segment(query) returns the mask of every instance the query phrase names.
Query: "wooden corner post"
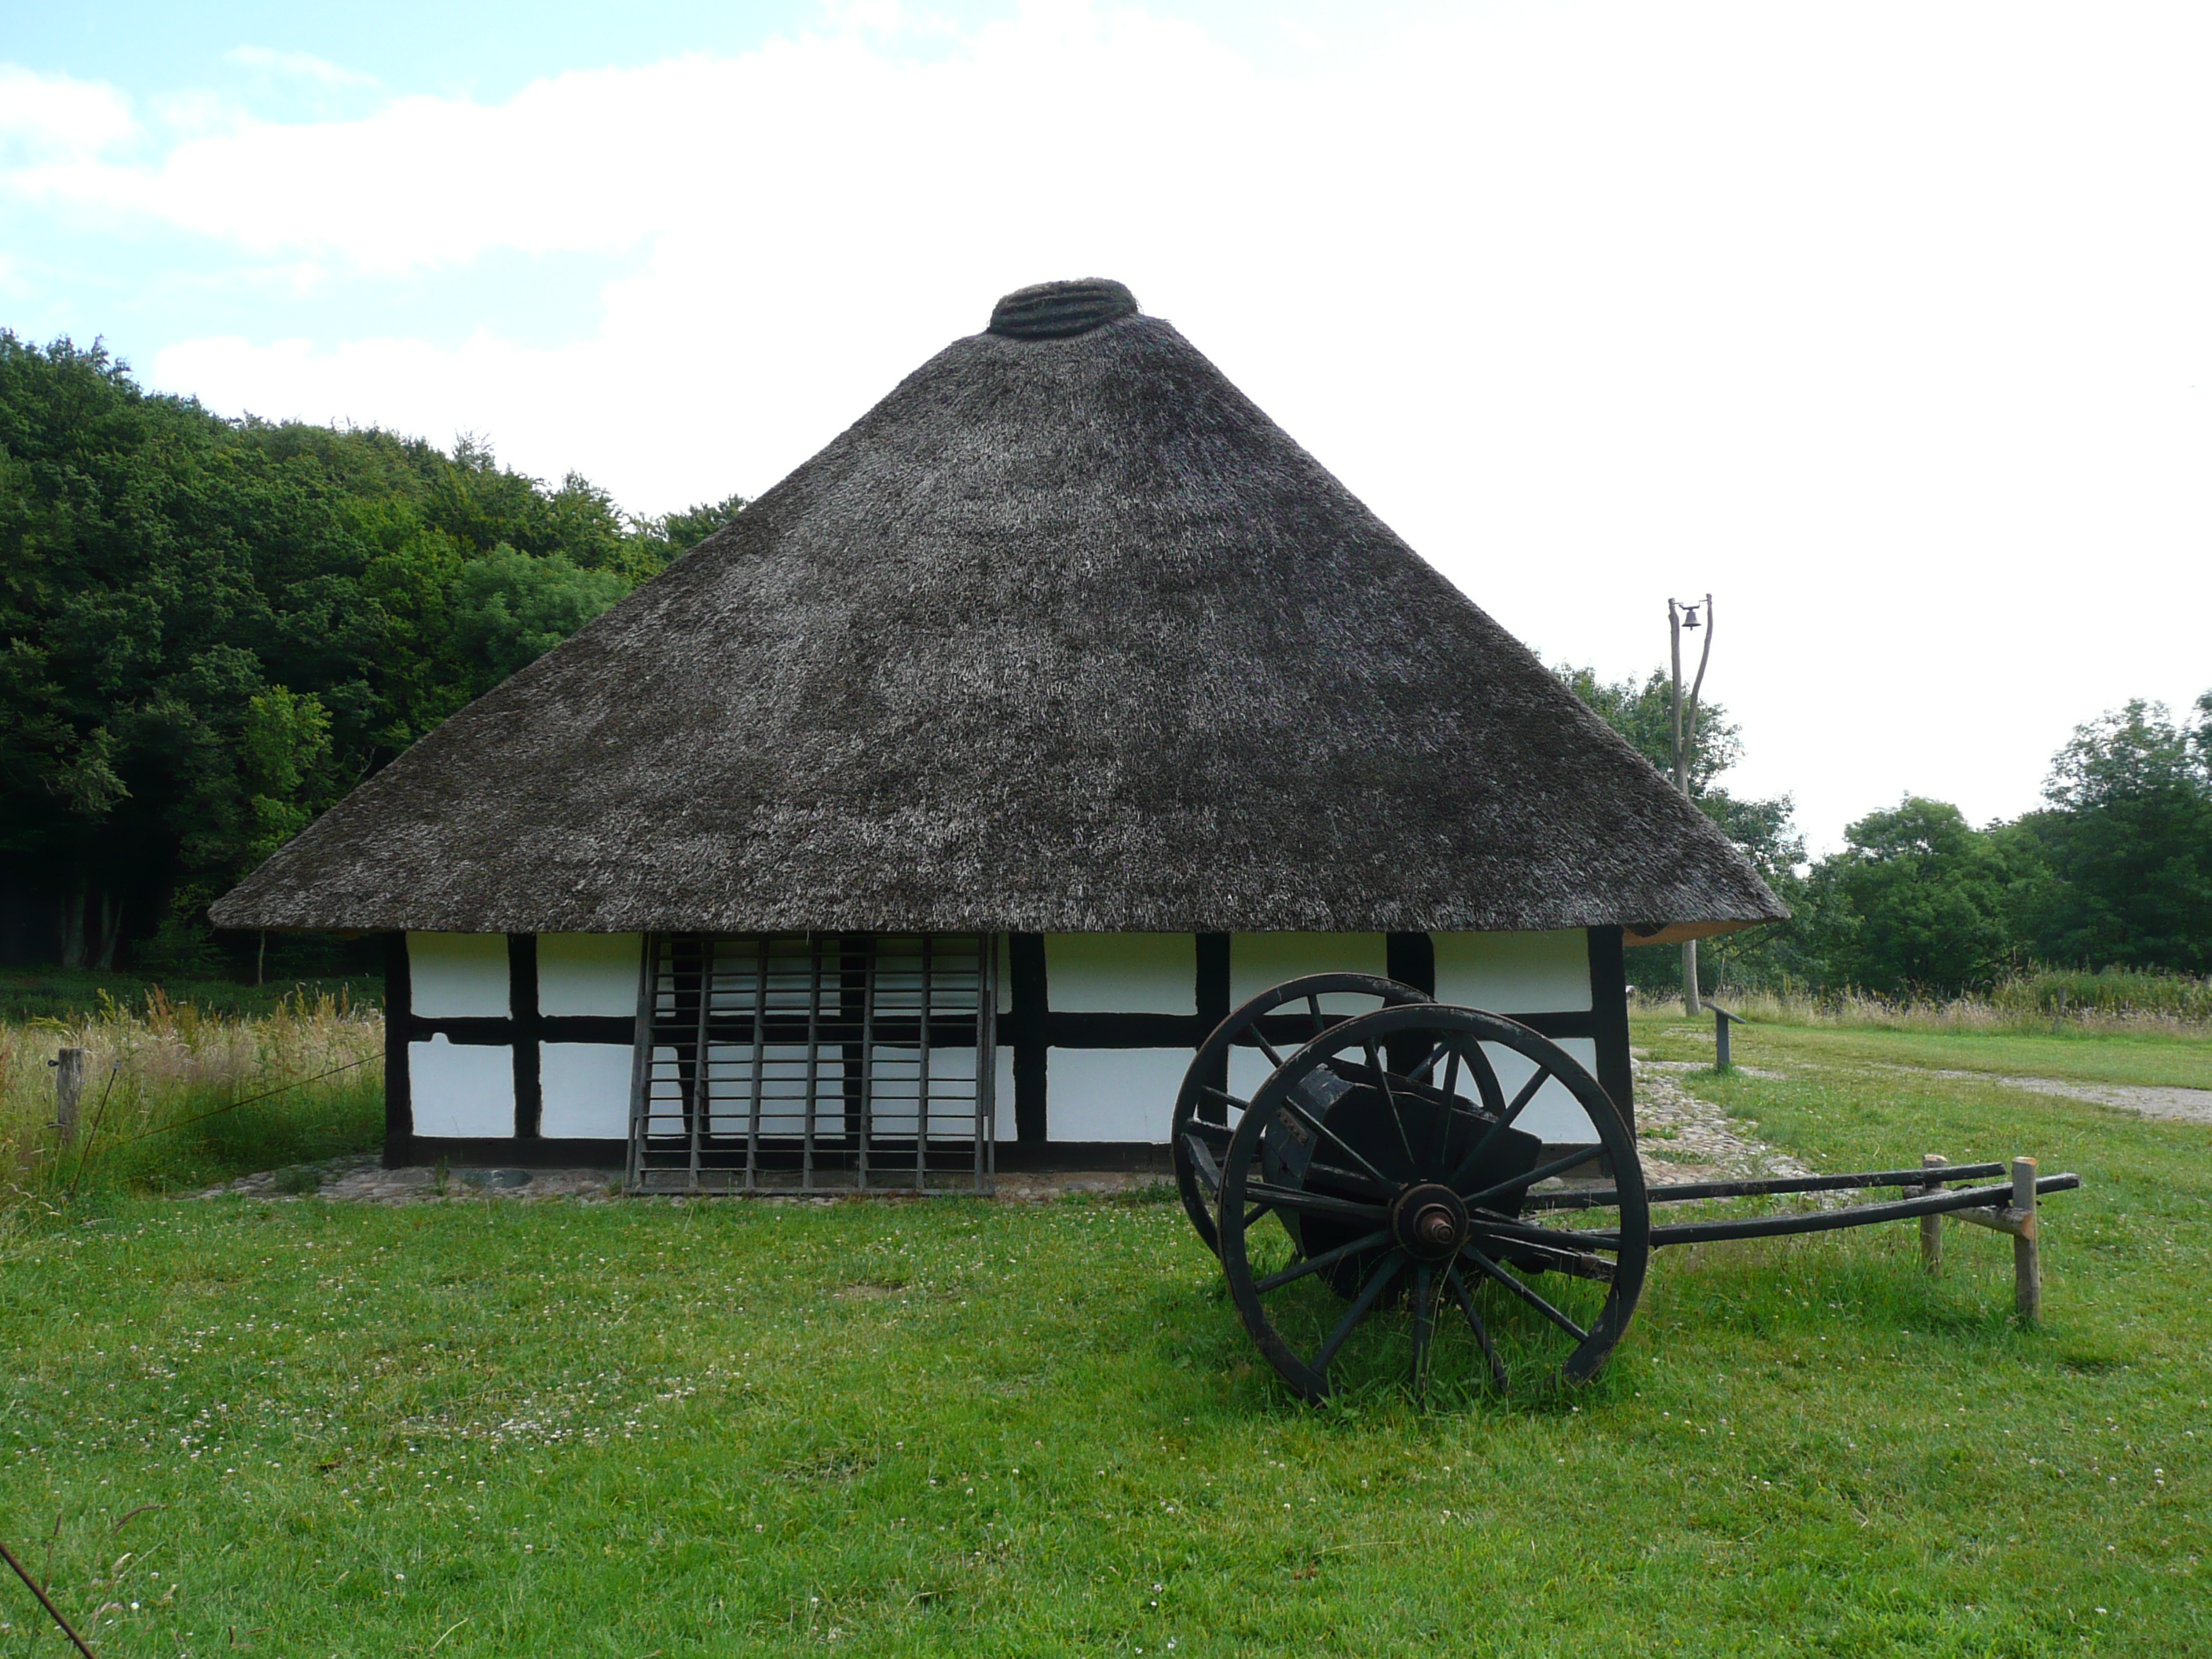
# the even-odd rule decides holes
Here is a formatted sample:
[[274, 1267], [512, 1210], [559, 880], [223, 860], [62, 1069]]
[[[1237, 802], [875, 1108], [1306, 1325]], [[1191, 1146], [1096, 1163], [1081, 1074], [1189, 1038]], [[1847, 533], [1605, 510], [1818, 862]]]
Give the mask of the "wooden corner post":
[[[1942, 1267], [1943, 1247], [1942, 1218], [1939, 1213], [1920, 1217], [1919, 1226], [1921, 1257], [1923, 1268], [1930, 1275], [1940, 1274]], [[1925, 1153], [1921, 1161], [1923, 1169], [1939, 1169], [1948, 1160], [1941, 1153]], [[1924, 1193], [1941, 1189], [1932, 1185], [1918, 1190]]]
[[60, 1144], [65, 1147], [74, 1145], [80, 1113], [80, 1104], [89, 1066], [89, 1050], [80, 1047], [65, 1047], [59, 1049], [56, 1060], [50, 1063], [55, 1070], [56, 1113], [54, 1123]]
[[2037, 1160], [2032, 1158], [2014, 1158], [2011, 1164], [2012, 1187], [2011, 1218], [2013, 1222], [2016, 1313], [2022, 1322], [2033, 1322], [2039, 1318], [2041, 1297], [2038, 1218]]
[[[2040, 1319], [2041, 1293], [2038, 1212], [2038, 1162], [2033, 1158], [2018, 1157], [2011, 1160], [2009, 1202], [2002, 1206], [1972, 1207], [1953, 1212], [1960, 1221], [2008, 1234], [2014, 1240], [2016, 1315], [2024, 1324]], [[1931, 1215], [1922, 1218], [1923, 1257], [1933, 1272], [1940, 1261], [1940, 1234], [1935, 1231], [1939, 1218]], [[2075, 1176], [2053, 1176], [2054, 1185], [2069, 1186], [2079, 1184]], [[1943, 1161], [1935, 1154], [1924, 1156], [1922, 1167], [1929, 1169]]]

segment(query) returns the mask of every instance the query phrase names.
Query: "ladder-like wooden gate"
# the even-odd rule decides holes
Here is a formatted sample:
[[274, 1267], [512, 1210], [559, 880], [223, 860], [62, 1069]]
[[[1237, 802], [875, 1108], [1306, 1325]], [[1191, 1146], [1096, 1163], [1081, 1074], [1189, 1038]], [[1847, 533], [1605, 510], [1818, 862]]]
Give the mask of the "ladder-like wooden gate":
[[629, 1191], [989, 1190], [993, 1177], [997, 1062], [994, 1033], [998, 972], [992, 935], [680, 935], [648, 939], [641, 981], [626, 1181]]

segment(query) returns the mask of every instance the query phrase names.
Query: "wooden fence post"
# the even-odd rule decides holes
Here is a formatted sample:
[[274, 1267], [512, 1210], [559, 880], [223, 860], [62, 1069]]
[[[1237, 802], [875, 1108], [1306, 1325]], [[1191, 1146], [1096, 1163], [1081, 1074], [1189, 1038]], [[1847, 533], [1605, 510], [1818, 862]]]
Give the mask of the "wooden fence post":
[[80, 1103], [88, 1068], [89, 1051], [84, 1048], [69, 1047], [60, 1048], [55, 1061], [56, 1115], [55, 1123], [60, 1142], [64, 1147], [72, 1145], [76, 1136]]
[[2012, 1160], [2012, 1218], [2017, 1225], [2014, 1234], [2016, 1314], [2026, 1323], [2039, 1319], [2041, 1292], [2037, 1208], [2037, 1160], [2032, 1158], [2016, 1158]]
[[[1930, 1274], [1940, 1274], [1942, 1266], [1943, 1237], [1942, 1217], [1939, 1213], [1922, 1216], [1919, 1222], [1921, 1256], [1924, 1270]], [[1934, 1169], [1942, 1167], [1948, 1161], [1944, 1155], [1937, 1153], [1924, 1153], [1921, 1161], [1923, 1169]], [[1932, 1185], [1918, 1190], [1924, 1193], [1940, 1190]]]

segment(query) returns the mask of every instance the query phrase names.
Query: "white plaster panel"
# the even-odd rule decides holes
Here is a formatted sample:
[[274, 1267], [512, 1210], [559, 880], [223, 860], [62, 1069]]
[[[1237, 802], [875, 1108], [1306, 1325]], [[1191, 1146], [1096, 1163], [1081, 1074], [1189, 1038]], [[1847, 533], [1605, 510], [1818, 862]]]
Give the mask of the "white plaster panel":
[[440, 1137], [513, 1137], [514, 1131], [514, 1057], [511, 1047], [453, 1044], [440, 1034], [428, 1042], [408, 1044], [410, 1093], [414, 1130], [417, 1135]]
[[1228, 1087], [1230, 1093], [1249, 1102], [1275, 1069], [1257, 1048], [1237, 1046], [1231, 1048], [1228, 1070]]
[[1054, 934], [1046, 936], [1048, 1005], [1055, 1012], [1154, 1013], [1190, 1015], [1196, 1013], [1195, 937], [1187, 933], [1120, 933], [1113, 934]]
[[1190, 1049], [1075, 1049], [1054, 1048], [1048, 1053], [1048, 1138], [1055, 1141], [1121, 1141], [1164, 1144], [1168, 1141], [1176, 1095], [1194, 1054]]
[[[1547, 1081], [1516, 1121], [1516, 1126], [1552, 1144], [1577, 1144], [1596, 1141], [1597, 1133], [1581, 1103], [1555, 1079]], [[1534, 1072], [1534, 1064], [1518, 1053], [1494, 1044], [1483, 1044], [1509, 1102]], [[1557, 1044], [1595, 1077], [1597, 1063], [1595, 1041], [1583, 1037], [1558, 1038]]]
[[633, 1050], [616, 1044], [547, 1042], [540, 1046], [540, 1134], [550, 1138], [619, 1139], [627, 1135]]
[[1015, 1094], [1014, 1055], [1012, 1047], [1001, 1045], [997, 1050], [995, 1097], [994, 1101], [995, 1137], [999, 1141], [1010, 1143], [1018, 1139]]
[[1583, 1012], [1592, 1006], [1587, 934], [1582, 929], [1548, 932], [1433, 933], [1437, 981], [1435, 995], [1440, 1002], [1507, 1013]]
[[[1387, 940], [1382, 933], [1267, 933], [1233, 934], [1231, 945], [1231, 1006], [1232, 1010], [1257, 994], [1291, 979], [1320, 972], [1353, 972], [1381, 976], [1386, 973]], [[1346, 994], [1322, 998], [1323, 1011], [1340, 1012], [1367, 1012], [1376, 1006], [1371, 999]]]
[[409, 933], [407, 937], [411, 1012], [425, 1018], [508, 1018], [511, 1012], [507, 939], [502, 934], [477, 935], [440, 933]]
[[541, 934], [537, 940], [539, 1013], [544, 1016], [634, 1018], [637, 1006], [643, 940], [639, 934]]

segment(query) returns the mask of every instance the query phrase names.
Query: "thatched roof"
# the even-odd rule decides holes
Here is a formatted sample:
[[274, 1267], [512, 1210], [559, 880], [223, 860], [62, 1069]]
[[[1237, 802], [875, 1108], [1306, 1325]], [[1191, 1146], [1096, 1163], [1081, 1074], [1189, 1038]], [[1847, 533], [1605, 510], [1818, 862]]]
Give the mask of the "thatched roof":
[[1617, 923], [1716, 931], [1787, 914], [1740, 853], [1533, 656], [1404, 544], [1164, 321], [1140, 315], [1120, 284], [1091, 282], [1008, 295], [988, 331], [954, 342], [711, 539], [574, 637], [455, 715], [324, 815], [213, 908], [222, 927], [504, 931], [756, 930], [1503, 930]]

